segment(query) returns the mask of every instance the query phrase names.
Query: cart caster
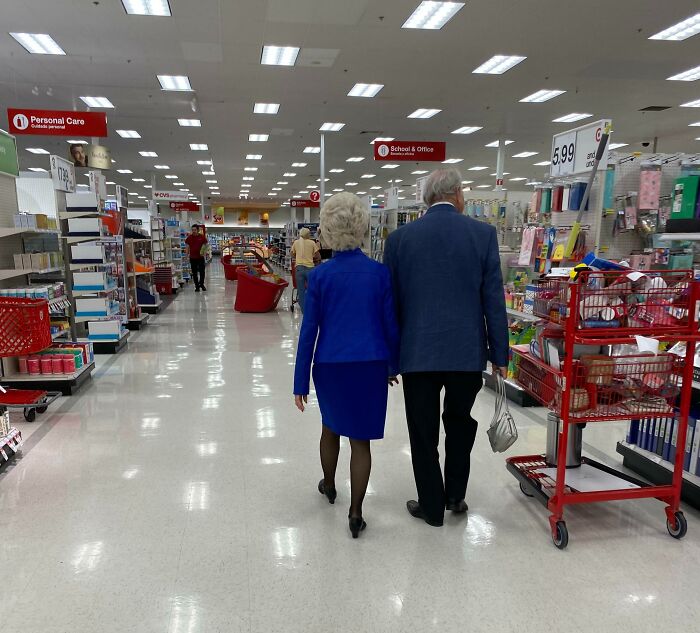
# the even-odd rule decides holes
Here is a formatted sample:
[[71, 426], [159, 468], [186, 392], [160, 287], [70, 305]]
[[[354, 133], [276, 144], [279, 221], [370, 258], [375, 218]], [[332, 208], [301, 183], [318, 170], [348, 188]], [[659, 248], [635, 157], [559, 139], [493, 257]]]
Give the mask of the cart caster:
[[31, 422], [35, 421], [36, 417], [36, 409], [32, 408], [25, 408], [24, 411], [24, 417], [27, 422]]
[[46, 412], [48, 408], [47, 406], [42, 406], [36, 408], [37, 413], [42, 414]]
[[531, 498], [535, 496], [527, 489], [527, 487], [521, 482], [520, 481], [519, 485], [521, 492], [526, 496]]
[[294, 305], [291, 305], [290, 308], [290, 310], [293, 314], [294, 312]]
[[568, 531], [566, 525], [564, 521], [558, 521], [556, 524], [555, 530], [552, 534], [552, 539], [554, 544], [558, 549], [562, 550], [566, 548], [568, 544]]
[[684, 515], [681, 511], [677, 511], [674, 515], [675, 519], [675, 525], [672, 525], [671, 521], [667, 518], [667, 528], [668, 532], [673, 538], [678, 539], [682, 539], [686, 535], [687, 531], [687, 522]]

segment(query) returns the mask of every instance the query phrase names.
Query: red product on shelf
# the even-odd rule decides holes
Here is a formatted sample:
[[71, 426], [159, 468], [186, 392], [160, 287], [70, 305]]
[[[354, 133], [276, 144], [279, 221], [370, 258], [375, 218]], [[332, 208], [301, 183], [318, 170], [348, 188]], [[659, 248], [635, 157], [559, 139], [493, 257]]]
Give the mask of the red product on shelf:
[[50, 346], [52, 342], [48, 303], [46, 299], [35, 299], [0, 297], [0, 356], [8, 357], [38, 352]]
[[276, 282], [271, 282], [255, 276], [246, 271], [238, 271], [238, 283], [234, 308], [238, 312], [262, 313], [271, 311], [275, 309], [284, 291], [289, 284], [283, 280]]
[[44, 356], [40, 359], [41, 373], [44, 374], [53, 374], [53, 369], [52, 358], [49, 356]]
[[52, 369], [54, 374], [64, 374], [64, 365], [62, 356], [52, 356]]
[[75, 373], [76, 369], [76, 365], [75, 358], [72, 354], [67, 354], [62, 356], [63, 373], [67, 374], [71, 374]]

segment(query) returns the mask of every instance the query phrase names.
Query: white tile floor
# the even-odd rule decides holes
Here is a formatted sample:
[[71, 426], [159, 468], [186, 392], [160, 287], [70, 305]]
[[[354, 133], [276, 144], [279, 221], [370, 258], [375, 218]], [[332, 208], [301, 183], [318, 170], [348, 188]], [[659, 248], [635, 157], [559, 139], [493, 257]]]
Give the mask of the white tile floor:
[[[364, 512], [370, 527], [354, 542], [347, 529], [348, 484], [340, 486], [338, 503], [332, 507], [316, 492], [319, 419], [315, 405], [303, 416], [294, 409], [290, 392], [297, 318], [287, 310], [265, 315], [242, 315], [232, 312], [234, 288], [219, 278], [211, 280], [208, 293], [195, 295], [189, 288], [143, 332], [133, 335], [127, 354], [100, 358], [92, 383], [33, 424], [20, 424], [27, 439], [23, 457], [0, 475], [0, 576], [1, 632], [44, 633], [208, 633], [469, 631], [642, 632], [698, 630], [700, 574], [700, 514], [686, 508], [690, 532], [683, 542], [667, 536], [662, 503], [650, 500], [581, 507], [567, 513], [571, 542], [564, 553], [552, 547], [545, 508], [520, 493], [501, 456], [491, 454], [485, 432], [494, 400], [487, 390], [480, 395], [475, 412], [483, 423], [474, 453], [468, 517], [449, 517], [443, 529], [430, 528], [406, 515], [404, 501], [415, 497], [400, 389], [392, 392], [385, 440], [374, 444], [374, 470]], [[545, 434], [541, 412], [515, 412], [522, 436], [514, 450], [525, 455], [543, 450]], [[613, 447], [624, 430], [613, 425], [600, 425], [585, 432], [588, 453], [619, 463]], [[344, 446], [339, 482], [347, 475], [348, 455]]]

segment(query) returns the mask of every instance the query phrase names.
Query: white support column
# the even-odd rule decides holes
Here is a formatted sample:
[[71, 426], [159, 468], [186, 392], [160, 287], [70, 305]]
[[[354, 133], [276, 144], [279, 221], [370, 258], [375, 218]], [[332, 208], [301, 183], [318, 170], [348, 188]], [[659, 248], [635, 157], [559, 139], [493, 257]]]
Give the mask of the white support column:
[[505, 140], [501, 137], [498, 142], [498, 152], [497, 156], [496, 177], [496, 185], [494, 191], [503, 191], [503, 186], [505, 155]]
[[320, 205], [322, 206], [325, 200], [325, 135], [321, 133], [320, 146], [320, 189], [319, 187], [320, 195]]

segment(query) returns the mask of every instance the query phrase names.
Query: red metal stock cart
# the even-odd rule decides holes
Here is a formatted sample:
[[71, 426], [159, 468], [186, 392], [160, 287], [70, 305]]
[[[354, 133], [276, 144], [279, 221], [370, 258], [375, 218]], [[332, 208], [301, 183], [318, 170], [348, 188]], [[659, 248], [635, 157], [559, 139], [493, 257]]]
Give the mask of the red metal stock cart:
[[[563, 339], [564, 361], [547, 360], [538, 345], [514, 347], [515, 380], [545, 407], [558, 425], [554, 465], [551, 454], [520, 456], [507, 459], [507, 468], [519, 481], [522, 492], [541, 501], [551, 513], [549, 518], [553, 542], [560, 550], [568, 545], [568, 530], [563, 517], [566, 505], [628, 499], [656, 498], [665, 503], [668, 533], [679, 540], [686, 534], [687, 526], [680, 504], [683, 467], [693, 375], [693, 361], [698, 333], [696, 302], [700, 296], [691, 271], [659, 271], [638, 273], [630, 271], [585, 271], [574, 282], [567, 279], [548, 279], [540, 283], [535, 296], [534, 313], [550, 322], [539, 342], [539, 346], [548, 346], [551, 339]], [[566, 467], [571, 436], [586, 424], [607, 421], [630, 421], [645, 418], [675, 418], [677, 426], [677, 445], [671, 484], [651, 485], [586, 457], [580, 458], [581, 467], [598, 474], [597, 481], [608, 481], [602, 490], [585, 485], [582, 471]], [[648, 354], [613, 352], [612, 346], [636, 343], [635, 335], [651, 337], [662, 342], [686, 342], [685, 358], [668, 353]], [[598, 346], [608, 354], [585, 354], [583, 346]]]

